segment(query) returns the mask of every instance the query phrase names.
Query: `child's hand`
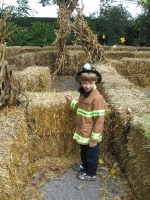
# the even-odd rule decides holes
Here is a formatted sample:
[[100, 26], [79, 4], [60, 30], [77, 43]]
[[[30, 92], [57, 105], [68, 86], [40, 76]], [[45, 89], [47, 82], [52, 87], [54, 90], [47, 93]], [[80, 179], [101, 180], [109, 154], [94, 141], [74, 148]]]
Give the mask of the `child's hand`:
[[64, 96], [67, 101], [70, 102], [72, 101], [72, 96], [68, 94], [65, 93]]
[[89, 143], [89, 147], [96, 147], [97, 143], [96, 141], [90, 141]]

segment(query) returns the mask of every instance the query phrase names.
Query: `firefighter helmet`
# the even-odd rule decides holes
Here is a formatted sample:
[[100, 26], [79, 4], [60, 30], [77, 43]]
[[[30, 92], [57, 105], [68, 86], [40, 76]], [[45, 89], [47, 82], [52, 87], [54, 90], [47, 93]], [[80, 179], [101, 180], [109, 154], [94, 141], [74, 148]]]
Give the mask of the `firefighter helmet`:
[[80, 69], [80, 71], [76, 74], [76, 78], [75, 78], [78, 83], [80, 81], [78, 80], [81, 73], [88, 72], [92, 72], [96, 74], [98, 78], [97, 82], [95, 83], [100, 83], [102, 79], [102, 78], [101, 74], [97, 71], [96, 70], [91, 64], [87, 63]]

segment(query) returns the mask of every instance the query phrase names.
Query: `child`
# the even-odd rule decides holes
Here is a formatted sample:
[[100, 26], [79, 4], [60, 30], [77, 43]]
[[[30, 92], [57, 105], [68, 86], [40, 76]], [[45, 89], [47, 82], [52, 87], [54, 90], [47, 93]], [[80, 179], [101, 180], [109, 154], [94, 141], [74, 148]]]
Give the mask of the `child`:
[[70, 102], [70, 108], [77, 108], [76, 125], [76, 129], [73, 138], [80, 146], [80, 153], [82, 164], [78, 164], [74, 166], [73, 170], [80, 172], [77, 176], [78, 179], [83, 180], [96, 180], [96, 172], [98, 163], [99, 149], [102, 138], [103, 129], [104, 125], [104, 117], [105, 113], [104, 106], [104, 101], [103, 97], [96, 88], [96, 83], [101, 83], [101, 74], [92, 66], [88, 63], [86, 63], [76, 75], [76, 81], [80, 83], [81, 86], [79, 90], [80, 95], [78, 101], [72, 99], [72, 98], [69, 94], [65, 94], [65, 97], [68, 102]]

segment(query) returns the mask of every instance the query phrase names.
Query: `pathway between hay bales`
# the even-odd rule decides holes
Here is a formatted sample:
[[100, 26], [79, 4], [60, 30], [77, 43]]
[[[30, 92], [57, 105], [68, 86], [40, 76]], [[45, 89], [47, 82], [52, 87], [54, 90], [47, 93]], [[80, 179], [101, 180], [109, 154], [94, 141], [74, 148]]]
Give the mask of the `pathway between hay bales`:
[[[67, 172], [63, 174], [59, 177], [55, 179], [51, 179], [48, 184], [42, 189], [44, 192], [44, 200], [59, 200], [57, 199], [64, 200], [102, 200], [106, 198], [108, 199], [106, 200], [121, 200], [122, 198], [127, 199], [126, 197], [129, 195], [129, 191], [125, 194], [121, 185], [121, 183], [125, 183], [125, 182], [117, 180], [115, 180], [113, 176], [109, 173], [109, 169], [108, 171], [105, 167], [99, 169], [97, 173], [97, 180], [95, 181], [81, 181], [76, 178], [76, 173], [70, 168]], [[125, 186], [124, 184], [124, 188], [125, 190]]]
[[[105, 164], [104, 165], [99, 163], [99, 166], [97, 172], [97, 180], [95, 181], [81, 181], [76, 178], [76, 174], [71, 168], [60, 176], [56, 178], [50, 178], [48, 183], [42, 188], [42, 191], [44, 191], [44, 200], [59, 200], [57, 199], [64, 200], [105, 200], [103, 199], [112, 200], [118, 200], [125, 199], [123, 200], [133, 199], [133, 195], [124, 174], [121, 171], [117, 165], [117, 170], [115, 170], [116, 168], [116, 163], [114, 159], [105, 159], [114, 162], [105, 162]], [[75, 81], [72, 77], [59, 77], [59, 79], [56, 78], [52, 80], [51, 90], [54, 91], [61, 92], [66, 90], [67, 89], [73, 90], [77, 90], [78, 86]], [[148, 92], [147, 95], [149, 94]]]
[[44, 189], [46, 193], [44, 199], [47, 200], [56, 200], [60, 199], [61, 200], [81, 200], [85, 199], [86, 200], [96, 200], [100, 199], [101, 200], [100, 196], [100, 192], [102, 189], [98, 181], [89, 181], [91, 182], [85, 181], [81, 181], [76, 178], [76, 173], [71, 169], [69, 169], [69, 171], [65, 173], [60, 177], [50, 181], [49, 183]]
[[116, 168], [112, 167], [117, 164], [113, 158], [111, 155], [109, 158], [109, 156], [104, 159], [109, 161], [102, 164], [99, 163], [97, 173], [97, 177], [96, 181], [82, 181], [78, 180], [76, 176], [78, 174], [71, 169], [73, 168], [69, 168], [68, 171], [55, 178], [50, 178], [48, 183], [42, 188], [40, 190], [43, 194], [44, 200], [59, 200], [57, 199], [64, 200], [110, 200], [133, 200], [134, 198], [128, 183], [125, 177], [125, 176], [118, 167]]

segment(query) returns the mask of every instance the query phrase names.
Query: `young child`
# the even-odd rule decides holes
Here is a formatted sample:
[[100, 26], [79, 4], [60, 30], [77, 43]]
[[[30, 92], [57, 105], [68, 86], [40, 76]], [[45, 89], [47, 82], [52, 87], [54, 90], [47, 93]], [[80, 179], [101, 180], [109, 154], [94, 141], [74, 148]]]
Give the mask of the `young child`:
[[73, 167], [74, 170], [79, 172], [77, 178], [81, 180], [96, 180], [96, 172], [98, 164], [99, 149], [102, 138], [103, 129], [104, 125], [104, 116], [105, 114], [104, 101], [103, 97], [96, 88], [96, 83], [101, 83], [101, 74], [92, 66], [88, 63], [86, 63], [76, 75], [76, 80], [81, 86], [79, 90], [80, 95], [78, 101], [72, 99], [72, 98], [69, 94], [65, 94], [65, 97], [68, 102], [70, 102], [70, 108], [77, 108], [76, 123], [76, 129], [73, 138], [80, 146], [80, 153], [82, 164], [78, 164]]

